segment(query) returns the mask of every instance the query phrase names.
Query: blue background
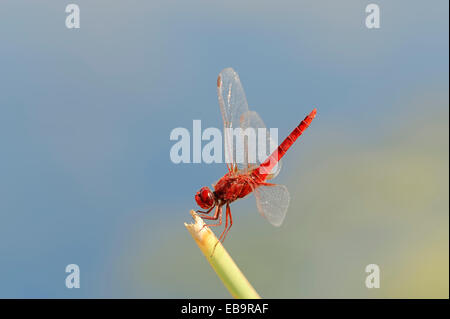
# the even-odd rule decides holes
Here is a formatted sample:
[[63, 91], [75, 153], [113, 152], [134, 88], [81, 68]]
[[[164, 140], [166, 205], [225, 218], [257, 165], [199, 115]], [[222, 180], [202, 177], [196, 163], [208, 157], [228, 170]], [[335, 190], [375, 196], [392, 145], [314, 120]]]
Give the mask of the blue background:
[[[1, 1], [0, 12], [0, 297], [44, 298], [115, 297], [192, 298], [229, 296], [182, 225], [190, 219], [189, 210], [196, 207], [192, 197], [201, 186], [209, 185], [225, 174], [225, 164], [173, 164], [169, 158], [171, 130], [179, 126], [192, 130], [192, 120], [201, 118], [203, 127], [222, 127], [215, 86], [218, 73], [225, 67], [232, 67], [239, 73], [251, 109], [256, 110], [270, 127], [278, 127], [281, 140], [316, 106], [319, 113], [309, 129], [287, 154], [281, 175], [274, 181], [289, 186], [291, 205], [284, 225], [276, 230], [257, 214], [253, 197], [231, 205], [235, 223], [225, 245], [261, 296], [274, 298], [335, 297], [448, 297], [448, 136], [448, 1], [377, 1], [381, 10], [381, 29], [367, 29], [364, 24], [367, 1], [160, 1], [76, 1], [81, 10], [81, 29], [66, 29], [65, 1]], [[381, 288], [369, 290], [364, 286], [366, 264], [378, 263], [382, 274]], [[81, 289], [65, 288], [65, 266], [74, 262], [81, 268]]]

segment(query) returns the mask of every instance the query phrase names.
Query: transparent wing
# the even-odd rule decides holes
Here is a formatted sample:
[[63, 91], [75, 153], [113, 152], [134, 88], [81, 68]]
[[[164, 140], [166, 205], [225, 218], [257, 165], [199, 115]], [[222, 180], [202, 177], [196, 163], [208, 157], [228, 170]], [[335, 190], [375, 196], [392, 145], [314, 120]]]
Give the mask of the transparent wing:
[[225, 157], [229, 170], [233, 170], [236, 156], [236, 150], [233, 141], [233, 135], [230, 129], [239, 128], [242, 114], [248, 112], [248, 106], [244, 90], [241, 84], [238, 74], [231, 68], [226, 68], [220, 72], [217, 81], [218, 98], [224, 124], [224, 131]]
[[[238, 167], [241, 169], [257, 167], [266, 160], [269, 155], [278, 147], [278, 134], [272, 135], [270, 130], [267, 129], [263, 121], [256, 111], [247, 111], [246, 113], [242, 114], [241, 119], [242, 138], [245, 143], [236, 143], [237, 147], [236, 151], [238, 155], [242, 153], [244, 158], [243, 163], [238, 163]], [[268, 179], [274, 178], [279, 172], [281, 168], [281, 161], [279, 161], [269, 174]], [[240, 144], [244, 144], [244, 150], [239, 149]], [[276, 133], [274, 130], [272, 133]]]
[[262, 216], [266, 218], [272, 225], [278, 227], [282, 224], [286, 214], [289, 204], [290, 198], [289, 193], [286, 186], [282, 185], [269, 184], [266, 186], [261, 186], [257, 187], [254, 191], [258, 210]]

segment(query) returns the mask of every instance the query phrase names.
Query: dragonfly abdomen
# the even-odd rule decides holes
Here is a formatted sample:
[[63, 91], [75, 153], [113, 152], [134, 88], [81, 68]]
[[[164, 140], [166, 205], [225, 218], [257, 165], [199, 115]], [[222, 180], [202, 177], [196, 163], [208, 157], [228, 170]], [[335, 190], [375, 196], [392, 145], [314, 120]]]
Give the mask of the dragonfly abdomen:
[[278, 147], [259, 167], [258, 171], [259, 175], [266, 176], [271, 172], [274, 167], [285, 154], [287, 151], [302, 134], [309, 126], [316, 115], [316, 109], [314, 109], [309, 115], [304, 118], [300, 123], [289, 135]]

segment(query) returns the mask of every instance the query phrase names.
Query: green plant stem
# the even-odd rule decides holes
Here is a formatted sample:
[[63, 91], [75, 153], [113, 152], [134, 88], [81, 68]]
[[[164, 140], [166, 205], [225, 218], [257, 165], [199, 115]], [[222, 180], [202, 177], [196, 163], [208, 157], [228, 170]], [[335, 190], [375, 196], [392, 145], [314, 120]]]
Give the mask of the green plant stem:
[[196, 214], [192, 209], [191, 214], [194, 220], [194, 224], [184, 224], [192, 236], [210, 264], [225, 286], [234, 298], [245, 299], [259, 299], [261, 298], [245, 277], [223, 246], [218, 240], [214, 233], [206, 226], [202, 218]]

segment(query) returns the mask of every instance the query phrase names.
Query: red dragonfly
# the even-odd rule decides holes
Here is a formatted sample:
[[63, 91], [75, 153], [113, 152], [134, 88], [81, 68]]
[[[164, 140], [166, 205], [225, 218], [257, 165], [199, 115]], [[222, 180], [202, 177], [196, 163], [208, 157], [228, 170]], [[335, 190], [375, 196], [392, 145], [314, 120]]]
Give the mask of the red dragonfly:
[[[267, 183], [266, 181], [276, 176], [281, 165], [280, 160], [297, 139], [310, 124], [316, 114], [315, 108], [262, 163], [249, 163], [248, 146], [238, 150], [229, 129], [238, 128], [244, 129], [251, 128], [257, 130], [265, 127], [264, 123], [256, 112], [249, 110], [244, 91], [237, 73], [231, 68], [227, 68], [220, 73], [217, 80], [218, 97], [224, 124], [225, 144], [225, 154], [233, 154], [227, 162], [228, 172], [213, 186], [214, 192], [207, 187], [202, 187], [195, 195], [196, 202], [204, 211], [196, 211], [203, 219], [212, 220], [220, 220], [215, 224], [211, 224], [207, 226], [222, 226], [222, 207], [226, 205], [225, 218], [225, 227], [219, 239], [222, 243], [233, 223], [230, 207], [230, 203], [244, 197], [253, 192], [255, 193], [257, 207], [260, 214], [268, 220], [273, 226], [280, 226], [285, 218], [290, 198], [286, 186]], [[234, 155], [243, 151], [243, 163], [239, 163]], [[270, 135], [266, 132], [266, 142], [272, 143]], [[209, 215], [215, 207], [213, 216]]]

